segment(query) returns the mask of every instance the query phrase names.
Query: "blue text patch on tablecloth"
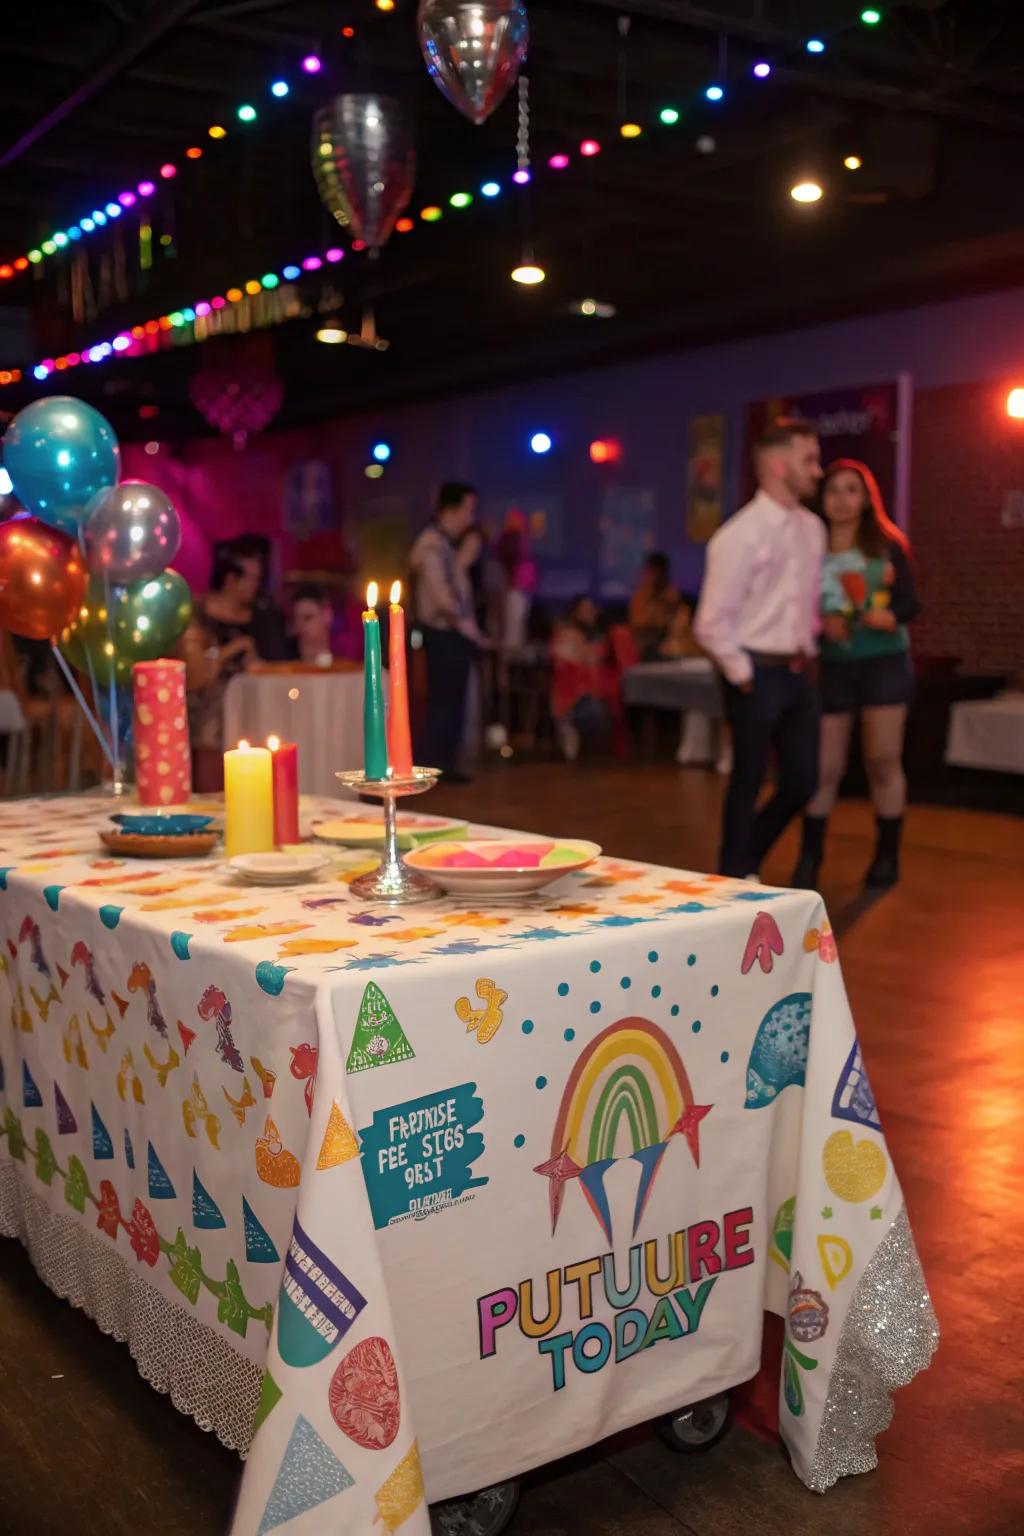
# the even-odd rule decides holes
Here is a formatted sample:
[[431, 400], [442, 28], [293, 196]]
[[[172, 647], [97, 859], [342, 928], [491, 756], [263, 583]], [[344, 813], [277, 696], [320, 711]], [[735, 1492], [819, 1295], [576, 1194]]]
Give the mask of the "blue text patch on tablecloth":
[[476, 1094], [476, 1083], [467, 1083], [374, 1112], [373, 1124], [361, 1131], [364, 1178], [377, 1230], [409, 1216], [420, 1218], [451, 1205], [469, 1190], [487, 1184], [487, 1177], [473, 1177], [472, 1163], [485, 1151], [483, 1135], [470, 1129], [483, 1119], [483, 1102]]

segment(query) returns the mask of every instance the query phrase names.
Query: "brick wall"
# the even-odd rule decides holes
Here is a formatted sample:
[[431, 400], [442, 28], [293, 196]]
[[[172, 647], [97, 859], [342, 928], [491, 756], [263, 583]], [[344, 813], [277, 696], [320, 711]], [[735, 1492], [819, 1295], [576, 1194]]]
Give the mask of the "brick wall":
[[1024, 492], [1024, 421], [1012, 421], [1004, 412], [1007, 387], [988, 383], [922, 390], [915, 394], [912, 464], [911, 534], [924, 611], [914, 628], [914, 646], [920, 654], [960, 657], [965, 671], [1015, 674], [1024, 682], [1024, 527], [1004, 527], [1000, 519], [1008, 491]]

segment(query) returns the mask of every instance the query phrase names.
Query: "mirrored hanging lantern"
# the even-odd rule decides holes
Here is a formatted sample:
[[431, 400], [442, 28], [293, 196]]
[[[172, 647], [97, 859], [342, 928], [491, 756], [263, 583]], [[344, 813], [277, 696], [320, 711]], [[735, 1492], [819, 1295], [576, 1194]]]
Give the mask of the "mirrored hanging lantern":
[[313, 172], [321, 200], [339, 224], [374, 251], [386, 243], [412, 195], [415, 175], [415, 154], [411, 133], [396, 99], [374, 93], [347, 93], [334, 96], [314, 116], [311, 151]]
[[476, 125], [482, 124], [502, 101], [514, 83], [528, 52], [529, 28], [527, 12], [522, 0], [420, 0], [417, 18], [417, 30], [428, 72], [447, 99]]

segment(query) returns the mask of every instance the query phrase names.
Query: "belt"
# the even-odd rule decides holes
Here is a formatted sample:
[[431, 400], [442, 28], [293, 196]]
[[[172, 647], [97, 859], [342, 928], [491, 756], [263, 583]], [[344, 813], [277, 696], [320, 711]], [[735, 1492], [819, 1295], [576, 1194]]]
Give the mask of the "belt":
[[783, 653], [763, 652], [751, 650], [747, 653], [755, 667], [770, 668], [787, 667], [790, 671], [801, 672], [807, 669], [810, 659], [801, 652], [791, 653]]

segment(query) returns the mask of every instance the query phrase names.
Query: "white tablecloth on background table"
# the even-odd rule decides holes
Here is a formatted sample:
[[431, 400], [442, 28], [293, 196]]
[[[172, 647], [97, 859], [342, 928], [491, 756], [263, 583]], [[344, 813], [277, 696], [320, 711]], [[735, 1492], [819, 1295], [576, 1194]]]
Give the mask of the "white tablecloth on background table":
[[706, 657], [693, 657], [674, 660], [640, 663], [627, 669], [622, 675], [623, 699], [627, 705], [700, 712], [713, 719], [721, 719], [724, 713], [720, 680], [716, 669]]
[[298, 674], [238, 674], [226, 688], [224, 712], [224, 742], [230, 747], [243, 738], [258, 746], [273, 734], [298, 745], [300, 791], [307, 794], [334, 795], [338, 794], [337, 770], [361, 768], [363, 749], [363, 680], [361, 670], [350, 673]]
[[992, 699], [957, 702], [952, 706], [945, 756], [950, 765], [1024, 774], [1024, 694], [1014, 693]]
[[233, 1529], [235, 1536], [428, 1535], [427, 1499], [445, 1498], [519, 1473], [752, 1377], [759, 1364], [764, 1307], [787, 1318], [780, 1423], [798, 1475], [815, 1490], [875, 1464], [874, 1436], [890, 1422], [890, 1392], [930, 1361], [937, 1328], [856, 1037], [821, 897], [606, 859], [530, 903], [469, 908], [444, 898], [401, 913], [365, 909], [348, 891], [359, 853], [316, 883], [284, 890], [244, 887], [215, 860], [119, 864], [103, 854], [94, 830], [108, 808], [86, 798], [0, 805], [0, 1231], [21, 1237], [44, 1279], [131, 1347], [144, 1375], [229, 1444], [244, 1450], [257, 1424]]

